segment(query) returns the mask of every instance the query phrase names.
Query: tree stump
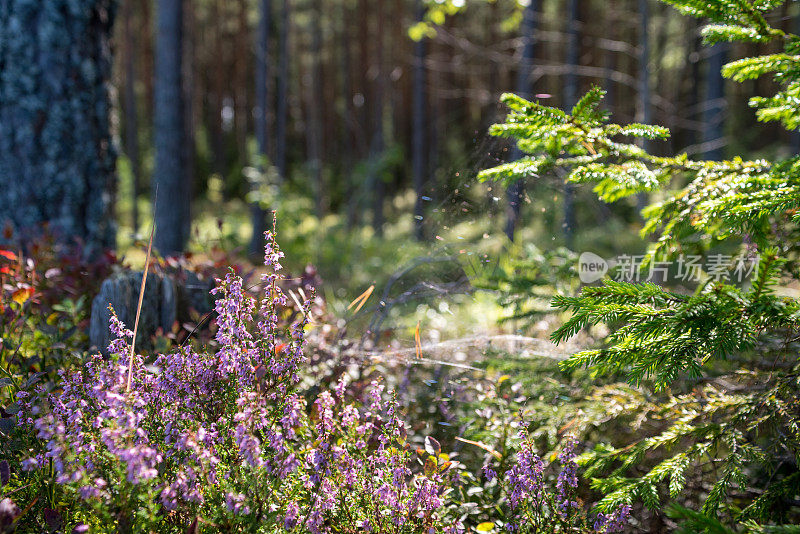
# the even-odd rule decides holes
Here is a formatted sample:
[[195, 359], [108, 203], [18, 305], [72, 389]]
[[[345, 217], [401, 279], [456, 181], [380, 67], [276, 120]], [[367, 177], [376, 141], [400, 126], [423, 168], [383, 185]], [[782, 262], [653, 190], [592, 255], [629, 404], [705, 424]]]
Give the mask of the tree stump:
[[[190, 311], [195, 310], [202, 315], [213, 310], [214, 300], [209, 293], [215, 284], [210, 280], [202, 280], [193, 273], [188, 272], [180, 276], [149, 272], [146, 284], [135, 345], [143, 349], [152, 348], [151, 338], [160, 327], [166, 332], [170, 331], [176, 321], [184, 322], [191, 319]], [[119, 318], [129, 329], [133, 330], [143, 272], [123, 272], [106, 279], [101, 286], [100, 291], [93, 301], [92, 305], [89, 338], [91, 346], [106, 355], [108, 345], [111, 340], [109, 329], [110, 312], [108, 308], [110, 303]]]

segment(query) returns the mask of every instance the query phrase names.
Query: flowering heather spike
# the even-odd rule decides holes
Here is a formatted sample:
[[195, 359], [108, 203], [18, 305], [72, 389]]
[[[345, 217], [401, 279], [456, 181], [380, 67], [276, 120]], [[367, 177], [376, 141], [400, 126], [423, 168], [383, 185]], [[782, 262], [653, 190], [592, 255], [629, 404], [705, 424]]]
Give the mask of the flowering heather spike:
[[[131, 349], [133, 335], [112, 311], [110, 357], [92, 356], [82, 369], [62, 373], [62, 387], [47, 395], [45, 404], [32, 407], [28, 423], [37, 434], [41, 448], [22, 463], [26, 471], [52, 466], [56, 481], [82, 500], [93, 502], [92, 510], [118, 510], [121, 498], [134, 498], [161, 508], [157, 517], [203, 517], [248, 532], [255, 521], [265, 521], [263, 511], [275, 506], [266, 528], [323, 532], [334, 518], [349, 517], [351, 531], [363, 526], [373, 531], [444, 532], [441, 510], [448, 483], [439, 473], [418, 474], [412, 473], [410, 451], [404, 446], [405, 425], [399, 418], [395, 399], [385, 395], [383, 384], [373, 384], [366, 404], [345, 404], [343, 383], [334, 393], [323, 391], [314, 402], [313, 418], [297, 386], [304, 357], [306, 313], [293, 325], [282, 324], [279, 315], [287, 303], [278, 285], [281, 253], [272, 233], [266, 233], [264, 292], [259, 304], [244, 289], [242, 279], [230, 271], [215, 287], [217, 320], [216, 351], [195, 352], [191, 347], [177, 347], [151, 362], [161, 372], [130, 374], [133, 366], [143, 367], [143, 359]], [[348, 495], [360, 495], [364, 502], [356, 507]], [[148, 525], [147, 530], [159, 530], [160, 526]]]
[[556, 504], [560, 514], [565, 515], [569, 513], [570, 509], [577, 509], [579, 505], [576, 501], [572, 499], [572, 491], [578, 486], [577, 475], [577, 464], [573, 461], [576, 456], [575, 449], [577, 445], [577, 440], [573, 437], [569, 437], [564, 447], [558, 456], [558, 460], [561, 464], [562, 468], [558, 475], [556, 483], [557, 492], [556, 499]]

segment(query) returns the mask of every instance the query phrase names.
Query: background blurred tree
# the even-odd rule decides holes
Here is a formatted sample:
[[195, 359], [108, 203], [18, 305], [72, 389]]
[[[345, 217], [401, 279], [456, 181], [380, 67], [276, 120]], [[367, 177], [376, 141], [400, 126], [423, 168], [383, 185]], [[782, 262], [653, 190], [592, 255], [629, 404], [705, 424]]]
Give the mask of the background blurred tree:
[[[280, 0], [273, 2], [266, 47], [274, 52], [266, 75], [268, 135], [284, 198], [302, 198], [309, 214], [339, 214], [351, 227], [376, 220], [407, 221], [403, 227], [419, 235], [419, 217], [436, 219], [463, 212], [448, 208], [471, 198], [463, 186], [478, 169], [510, 157], [508, 144], [485, 138], [486, 127], [499, 118], [498, 97], [504, 91], [515, 90], [522, 70], [524, 13], [531, 2], [504, 0], [465, 2], [420, 0], [425, 12], [420, 23], [416, 0], [389, 0], [380, 3], [355, 0]], [[726, 108], [706, 113], [707, 105], [719, 100], [708, 75], [715, 51], [699, 47], [697, 26], [658, 3], [651, 2], [646, 35], [641, 0], [582, 0], [576, 65], [567, 56], [570, 41], [570, 1], [540, 0], [535, 32], [536, 56], [527, 79], [556, 106], [564, 104], [566, 86], [577, 84], [580, 91], [597, 82], [610, 92], [605, 107], [622, 121], [643, 120], [647, 101], [651, 120], [671, 127], [674, 136], [659, 151], [705, 152], [708, 134], [731, 152], [746, 144], [751, 152], [767, 155], [792, 149], [789, 135], [772, 126], [755, 130], [744, 94], [768, 92], [770, 80], [751, 81], [746, 88], [717, 85], [728, 90]], [[253, 165], [258, 137], [257, 58], [263, 43], [257, 40], [261, 0], [194, 0], [186, 17], [185, 67], [188, 117], [193, 136], [186, 139], [188, 190], [205, 211], [220, 199], [208, 192], [220, 191], [224, 200], [242, 203], [250, 188], [246, 168]], [[155, 144], [153, 136], [153, 14], [156, 0], [146, 0], [130, 11], [130, 22], [135, 41], [136, 106], [123, 105], [123, 124], [136, 112], [141, 152], [142, 199], [151, 191]], [[553, 197], [552, 184], [529, 182], [517, 229], [541, 222], [564, 243], [562, 206], [542, 212]], [[636, 204], [620, 203], [603, 209], [587, 195], [575, 196], [575, 227], [591, 227], [611, 216], [638, 224]], [[505, 220], [505, 208], [491, 200], [496, 191], [470, 211], [491, 212], [496, 222]], [[122, 91], [131, 75], [120, 53], [114, 83]], [[750, 42], [729, 45], [729, 57], [745, 55], [761, 46]], [[790, 25], [799, 16], [796, 3], [789, 3], [780, 15]], [[425, 54], [421, 61], [415, 39], [425, 37]], [[132, 183], [131, 173], [123, 167], [124, 184]], [[424, 112], [424, 133], [418, 126], [420, 109]], [[724, 136], [735, 125], [742, 135]], [[413, 205], [400, 199], [419, 198]]]
[[115, 244], [113, 209], [116, 179], [114, 150], [109, 129], [110, 104], [107, 84], [111, 71], [110, 35], [115, 13], [115, 3], [111, 0], [7, 0], [0, 7], [0, 152], [0, 223], [7, 224], [20, 236], [30, 235], [44, 222], [66, 241], [76, 237], [85, 241], [90, 254]]
[[155, 222], [158, 228], [154, 238], [154, 247], [164, 255], [183, 252], [189, 236], [188, 225], [190, 218], [189, 205], [191, 197], [185, 166], [185, 112], [182, 57], [183, 53], [183, 11], [182, 0], [158, 0], [156, 50], [155, 93], [155, 143], [156, 153], [154, 181], [157, 187], [154, 206]]
[[[539, 16], [538, 9], [538, 0], [531, 0], [525, 9], [521, 26], [521, 35], [523, 42], [522, 55], [517, 77], [516, 93], [524, 98], [533, 98], [531, 79], [533, 64], [535, 56], [535, 45], [536, 39], [535, 35]], [[508, 204], [506, 228], [505, 232], [509, 239], [513, 241], [515, 232], [524, 198], [524, 181], [518, 180], [507, 189]], [[519, 159], [523, 155], [515, 146], [512, 150], [512, 159]]]

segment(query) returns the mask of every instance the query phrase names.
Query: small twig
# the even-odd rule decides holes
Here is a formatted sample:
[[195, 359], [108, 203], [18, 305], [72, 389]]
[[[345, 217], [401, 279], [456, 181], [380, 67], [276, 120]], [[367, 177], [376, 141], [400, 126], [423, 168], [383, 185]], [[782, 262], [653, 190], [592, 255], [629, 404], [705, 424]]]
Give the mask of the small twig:
[[[142, 283], [141, 284], [133, 332], [133, 338], [131, 343], [128, 374], [126, 386], [126, 392], [130, 390], [134, 364], [134, 357], [135, 343], [143, 300], [146, 281], [149, 268], [151, 253], [153, 238], [156, 228], [155, 217], [152, 224], [146, 256], [145, 267], [144, 267]], [[156, 192], [156, 201], [157, 199], [157, 190]]]

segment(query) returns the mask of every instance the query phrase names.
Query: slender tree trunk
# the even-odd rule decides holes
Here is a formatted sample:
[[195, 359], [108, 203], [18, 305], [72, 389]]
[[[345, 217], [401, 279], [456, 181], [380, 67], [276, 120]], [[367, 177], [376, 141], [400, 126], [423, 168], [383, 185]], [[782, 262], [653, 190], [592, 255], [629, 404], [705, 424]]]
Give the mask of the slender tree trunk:
[[322, 119], [323, 93], [321, 70], [322, 66], [321, 55], [321, 35], [322, 31], [320, 21], [324, 14], [321, 0], [314, 0], [312, 7], [311, 24], [311, 54], [310, 85], [308, 89], [308, 118], [307, 139], [309, 163], [313, 181], [316, 214], [320, 219], [324, 214], [324, 191], [322, 161], [322, 138], [323, 132]]
[[368, 71], [372, 63], [370, 44], [371, 37], [369, 31], [370, 6], [373, 4], [368, 0], [358, 0], [358, 45], [359, 75], [358, 80], [359, 86], [358, 90], [360, 98], [358, 99], [359, 107], [360, 157], [364, 158], [369, 156], [370, 146], [373, 128], [371, 123], [369, 102], [372, 102], [372, 93], [368, 76]]
[[228, 188], [226, 152], [225, 147], [225, 135], [222, 120], [225, 93], [226, 67], [223, 43], [227, 40], [227, 36], [223, 32], [225, 13], [224, 5], [222, 0], [211, 0], [211, 6], [213, 34], [213, 38], [219, 45], [212, 63], [211, 104], [210, 123], [209, 127], [211, 150], [213, 162], [213, 169], [222, 183], [224, 195], [227, 195]]
[[182, 221], [183, 225], [183, 234], [188, 241], [191, 233], [191, 219], [190, 208], [194, 195], [196, 169], [195, 122], [194, 104], [195, 68], [194, 62], [196, 20], [193, 0], [183, 0], [183, 9], [182, 62], [183, 77], [182, 82], [184, 119], [183, 168], [185, 188], [184, 193], [188, 198], [184, 206], [185, 215]]
[[[429, 178], [429, 190], [436, 191], [437, 172], [440, 164], [440, 157], [442, 121], [442, 108], [441, 99], [443, 86], [441, 73], [435, 68], [427, 68], [429, 89], [428, 91], [429, 111], [427, 135], [428, 147], [427, 170]], [[431, 51], [426, 59], [426, 63], [436, 57], [441, 50], [442, 46], [433, 40], [430, 44]]]
[[[639, 102], [638, 121], [644, 124], [651, 124], [652, 120], [651, 103], [650, 84], [649, 80], [650, 76], [649, 61], [650, 57], [650, 37], [649, 33], [650, 13], [649, 0], [638, 0], [640, 17], [639, 40], [640, 53], [639, 62], [638, 85]], [[648, 198], [647, 193], [642, 192], [637, 195], [637, 206], [640, 212], [645, 208], [648, 202]], [[642, 140], [641, 145], [646, 151], [650, 151], [651, 145], [647, 140]]]
[[134, 54], [137, 42], [131, 26], [134, 11], [133, 8], [134, 0], [126, 0], [124, 6], [124, 13], [123, 38], [125, 51], [124, 60], [125, 77], [124, 92], [125, 150], [131, 167], [132, 183], [131, 199], [132, 207], [132, 227], [134, 235], [138, 231], [140, 223], [139, 217], [138, 200], [141, 193], [141, 163], [138, 133], [138, 113], [136, 101], [136, 67]]
[[10, 224], [17, 237], [24, 242], [45, 223], [65, 243], [79, 237], [86, 243], [86, 256], [97, 254], [102, 248], [113, 246], [115, 241], [113, 210], [116, 179], [115, 156], [109, 125], [110, 104], [108, 90], [111, 68], [110, 38], [116, 3], [110, 0], [51, 0], [46, 7], [28, 0], [3, 0], [0, 7], [0, 157], [0, 225]]
[[[538, 0], [531, 0], [525, 10], [521, 30], [523, 45], [521, 61], [519, 67], [516, 90], [519, 95], [525, 98], [531, 98], [532, 88], [531, 77], [535, 53], [535, 45], [536, 41], [535, 34], [538, 22]], [[520, 217], [522, 204], [525, 196], [525, 185], [523, 180], [518, 180], [508, 187], [507, 194], [508, 201], [505, 233], [512, 242], [514, 240], [514, 236]], [[520, 159], [524, 154], [515, 146], [512, 150], [511, 156], [512, 160]]]
[[728, 43], [718, 43], [712, 47], [712, 52], [707, 63], [707, 72], [706, 95], [704, 109], [704, 137], [703, 142], [706, 148], [705, 157], [714, 160], [721, 160], [724, 156], [724, 124], [727, 105], [725, 99], [725, 81], [721, 74], [721, 70], [727, 60]]
[[158, 0], [157, 13], [155, 91], [155, 147], [156, 151], [154, 179], [157, 189], [154, 212], [157, 229], [153, 246], [164, 255], [178, 254], [184, 251], [188, 236], [185, 231], [185, 221], [190, 215], [189, 211], [190, 197], [187, 186], [184, 157], [185, 132], [184, 97], [182, 79], [182, 32], [183, 12], [181, 0]]
[[276, 164], [281, 180], [286, 180], [288, 176], [287, 151], [288, 103], [289, 54], [290, 10], [290, 0], [283, 0], [281, 12], [281, 22], [279, 50], [279, 58], [277, 88], [276, 140]]
[[[691, 120], [693, 124], [698, 124], [702, 121], [699, 112], [701, 77], [702, 77], [700, 56], [702, 47], [701, 27], [702, 23], [698, 20], [693, 24], [692, 41], [692, 51], [690, 55], [690, 67], [691, 74], [687, 108], [689, 112], [688, 116]], [[700, 142], [702, 136], [698, 127], [690, 125], [687, 145], [695, 145]]]
[[[271, 0], [260, 0], [260, 15], [258, 27], [258, 37], [256, 45], [255, 87], [256, 107], [255, 126], [258, 149], [260, 160], [258, 164], [261, 177], [266, 171], [264, 164], [268, 154], [268, 90], [269, 64], [269, 35], [272, 11]], [[263, 247], [263, 233], [267, 228], [266, 212], [257, 200], [251, 204], [251, 222], [253, 231], [250, 246], [250, 252], [254, 257]], [[258, 181], [253, 186], [256, 190], [262, 184]]]
[[342, 65], [342, 90], [344, 102], [342, 120], [345, 130], [345, 134], [342, 139], [342, 171], [345, 182], [346, 225], [350, 230], [355, 226], [357, 203], [355, 199], [357, 190], [353, 175], [354, 147], [354, 137], [358, 124], [353, 103], [353, 81], [351, 69], [351, 53], [349, 37], [350, 35], [348, 22], [351, 14], [346, 1], [341, 2], [341, 31], [340, 38], [342, 53], [341, 57]]
[[[419, 240], [423, 240], [425, 235], [424, 214], [424, 194], [426, 169], [425, 154], [426, 147], [425, 138], [425, 131], [427, 127], [426, 114], [427, 103], [425, 90], [426, 80], [425, 62], [426, 50], [426, 39], [422, 38], [414, 44], [413, 114], [413, 130], [412, 153], [413, 181], [416, 194], [416, 199], [414, 211], [415, 223], [415, 237]], [[421, 0], [415, 0], [416, 21], [423, 21], [425, 10]]]
[[[143, 122], [148, 130], [148, 139], [150, 139], [153, 122], [152, 112], [154, 105], [155, 49], [154, 38], [147, 38], [140, 42], [142, 67], [142, 74], [141, 78], [144, 86], [144, 107], [142, 116]], [[142, 13], [142, 20], [138, 29], [139, 35], [146, 36], [152, 36], [154, 25], [154, 7], [152, 2], [148, 1], [137, 5], [141, 5]]]
[[241, 163], [248, 164], [247, 145], [247, 137], [250, 121], [250, 113], [249, 88], [251, 83], [248, 79], [248, 73], [251, 69], [249, 28], [247, 18], [247, 12], [249, 8], [249, 0], [239, 0], [237, 8], [237, 29], [234, 41], [234, 84], [232, 93], [234, 97], [235, 137], [237, 150]]
[[[568, 27], [567, 35], [568, 39], [566, 64], [570, 67], [564, 81], [564, 106], [567, 112], [577, 103], [579, 88], [579, 78], [577, 72], [580, 60], [580, 23], [579, 0], [569, 0]], [[564, 193], [564, 217], [563, 226], [566, 244], [568, 248], [572, 248], [574, 243], [575, 222], [574, 199], [574, 188], [572, 184], [566, 183]]]
[[640, 24], [640, 46], [639, 69], [638, 83], [639, 101], [639, 121], [645, 124], [650, 124], [652, 121], [652, 111], [649, 79], [650, 75], [649, 63], [650, 55], [650, 44], [649, 33], [650, 11], [649, 0], [639, 0]]
[[385, 150], [384, 123], [385, 74], [383, 41], [384, 35], [384, 16], [383, 3], [379, 1], [376, 5], [376, 28], [375, 43], [376, 51], [375, 58], [377, 70], [377, 74], [374, 86], [373, 116], [374, 128], [371, 146], [370, 162], [371, 172], [371, 182], [373, 186], [374, 199], [373, 216], [373, 228], [377, 236], [382, 236], [384, 222], [384, 206], [386, 191], [383, 160]]
[[[614, 76], [617, 69], [617, 51], [610, 48], [604, 51], [605, 59], [605, 66], [606, 74], [604, 88], [606, 92], [605, 103], [605, 107], [613, 114], [615, 110], [617, 95], [616, 81], [614, 80]], [[608, 0], [606, 5], [608, 10], [607, 17], [608, 38], [613, 41], [617, 41], [618, 37], [618, 32], [617, 28], [618, 24], [617, 7], [615, 0]]]

